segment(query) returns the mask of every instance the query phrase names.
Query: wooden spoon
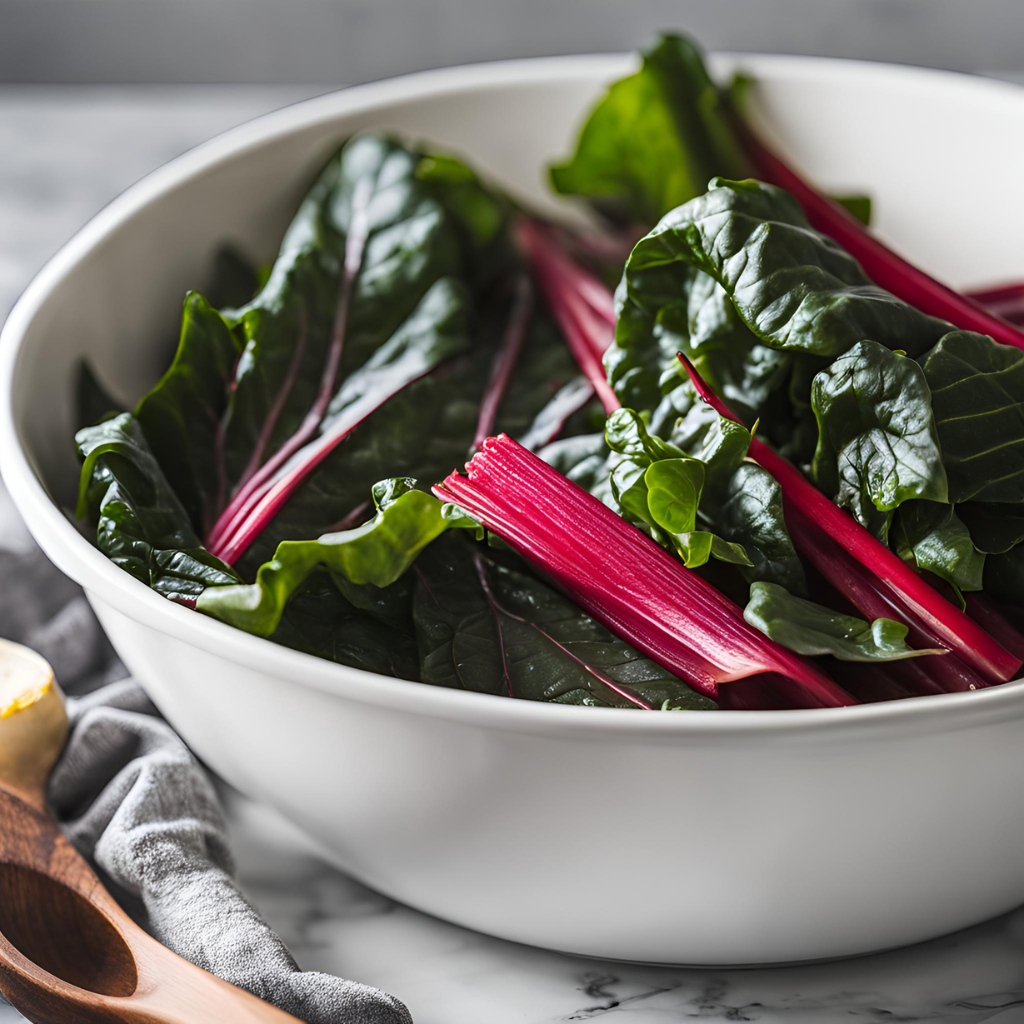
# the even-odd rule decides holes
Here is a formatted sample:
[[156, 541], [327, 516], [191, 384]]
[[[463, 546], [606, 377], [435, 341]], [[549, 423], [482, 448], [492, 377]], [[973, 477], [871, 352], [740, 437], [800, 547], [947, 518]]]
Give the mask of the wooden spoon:
[[83, 858], [63, 836], [45, 809], [45, 782], [69, 730], [62, 696], [48, 663], [33, 651], [0, 639], [0, 989], [15, 1008], [36, 1024], [285, 1024], [297, 1019], [192, 965], [157, 942], [130, 919], [107, 892]]

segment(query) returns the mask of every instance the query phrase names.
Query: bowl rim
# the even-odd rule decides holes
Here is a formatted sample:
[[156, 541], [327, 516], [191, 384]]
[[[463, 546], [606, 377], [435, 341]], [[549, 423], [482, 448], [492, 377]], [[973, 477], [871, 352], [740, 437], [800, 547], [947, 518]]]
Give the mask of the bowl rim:
[[[272, 643], [166, 600], [110, 562], [63, 514], [37, 475], [14, 418], [12, 399], [31, 323], [68, 275], [137, 211], [220, 162], [306, 128], [427, 95], [435, 97], [528, 84], [553, 84], [575, 80], [610, 80], [628, 69], [635, 55], [611, 54], [534, 58], [474, 64], [415, 73], [317, 96], [260, 116], [216, 136], [152, 171], [106, 205], [43, 266], [14, 306], [0, 335], [0, 469], [16, 507], [47, 556], [93, 597], [148, 628], [260, 672], [352, 700], [407, 713], [533, 733], [558, 733], [567, 736], [614, 731], [670, 743], [682, 735], [694, 742], [765, 734], [815, 740], [838, 733], [923, 733], [976, 726], [1014, 714], [1024, 716], [1024, 679], [972, 693], [953, 693], [851, 707], [773, 711], [731, 711], [727, 714], [638, 715], [631, 709], [581, 707], [514, 700], [401, 680], [338, 664]], [[864, 76], [934, 89], [974, 90], [1021, 105], [1024, 91], [1016, 84], [954, 72], [834, 58], [722, 53], [711, 56], [718, 70], [741, 63], [779, 75], [811, 79], [823, 72], [863, 80]]]

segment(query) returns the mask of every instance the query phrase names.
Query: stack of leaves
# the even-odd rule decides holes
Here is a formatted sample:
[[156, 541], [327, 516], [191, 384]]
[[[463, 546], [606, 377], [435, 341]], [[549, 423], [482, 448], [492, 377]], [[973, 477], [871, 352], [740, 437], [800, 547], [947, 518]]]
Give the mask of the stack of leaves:
[[[259, 636], [354, 667], [437, 685], [558, 703], [675, 710], [818, 707], [976, 688], [1012, 678], [1020, 668], [1024, 641], [1007, 617], [1024, 602], [1024, 348], [973, 331], [989, 316], [886, 253], [862, 228], [871, 204], [855, 197], [839, 205], [817, 194], [756, 140], [737, 115], [740, 87], [720, 91], [690, 40], [668, 35], [644, 52], [639, 70], [611, 87], [584, 125], [573, 158], [551, 170], [555, 190], [589, 200], [605, 230], [591, 236], [543, 221], [481, 181], [463, 161], [372, 134], [353, 137], [327, 165], [294, 218], [273, 265], [256, 274], [236, 258], [222, 258], [214, 302], [190, 292], [171, 368], [131, 412], [115, 413], [86, 378], [79, 514], [95, 523], [99, 548], [156, 592]], [[797, 194], [746, 177], [767, 170]], [[468, 478], [450, 471], [469, 456]], [[602, 281], [621, 278], [614, 297]]]

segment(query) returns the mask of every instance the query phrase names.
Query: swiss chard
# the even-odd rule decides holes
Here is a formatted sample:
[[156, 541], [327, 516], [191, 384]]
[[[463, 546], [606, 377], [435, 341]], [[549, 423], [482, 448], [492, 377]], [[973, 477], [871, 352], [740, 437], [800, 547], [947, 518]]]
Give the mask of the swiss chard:
[[719, 684], [766, 672], [778, 672], [802, 685], [810, 701], [838, 707], [853, 700], [815, 666], [767, 639], [745, 622], [739, 609], [700, 577], [683, 566], [633, 526], [507, 437], [490, 438], [467, 467], [468, 479], [452, 473], [436, 490], [439, 496], [453, 501], [509, 543], [511, 547], [540, 569], [590, 615], [697, 690], [713, 698]]
[[891, 619], [879, 618], [870, 622], [829, 609], [819, 604], [795, 596], [776, 584], [757, 582], [751, 585], [750, 600], [743, 612], [746, 621], [789, 649], [806, 656], [831, 655], [843, 661], [866, 662], [889, 661], [945, 653], [942, 649], [914, 649], [907, 644], [908, 627]]
[[123, 413], [96, 425], [81, 429], [76, 436], [76, 445], [83, 462], [77, 514], [95, 525], [97, 547], [117, 565], [165, 597], [191, 604], [207, 588], [239, 583], [239, 579], [232, 569], [206, 551], [194, 530], [187, 514], [150, 449], [139, 425], [131, 414]]
[[1024, 502], [1024, 350], [994, 343], [991, 338], [963, 331], [948, 333], [921, 361], [931, 392], [931, 400], [949, 482], [950, 501]]
[[700, 52], [688, 37], [666, 34], [642, 52], [642, 67], [634, 74], [613, 84], [584, 124], [573, 158], [549, 171], [556, 192], [587, 197], [613, 220], [649, 225], [671, 209], [704, 192], [708, 181], [716, 175], [745, 176], [750, 163], [736, 142], [725, 116], [726, 105], [705, 67]]
[[860, 523], [885, 538], [890, 512], [912, 497], [945, 503], [949, 494], [928, 384], [920, 366], [913, 360], [872, 341], [860, 341], [813, 378], [811, 401], [820, 433], [812, 473], [819, 487], [850, 511]]
[[982, 590], [986, 555], [977, 548], [968, 529], [951, 505], [927, 501], [911, 501], [900, 507], [896, 537], [897, 550], [903, 557], [912, 559], [921, 570], [932, 573], [949, 583], [957, 592]]
[[461, 689], [560, 703], [651, 709], [705, 710], [716, 704], [631, 647], [560, 594], [524, 570], [503, 565], [461, 538], [453, 537], [435, 545], [416, 563], [414, 613], [422, 658], [421, 678], [424, 682]]
[[289, 229], [268, 280], [251, 303], [223, 318], [193, 297], [188, 307], [178, 357], [159, 385], [139, 406], [140, 419], [166, 454], [173, 487], [184, 495], [194, 522], [205, 527], [207, 543], [213, 551], [235, 562], [320, 462], [363, 419], [390, 396], [468, 345], [465, 276], [471, 261], [463, 248], [461, 228], [437, 196], [438, 186], [417, 176], [420, 155], [390, 140], [363, 135], [348, 143], [322, 174]]
[[258, 636], [271, 636], [280, 624], [286, 605], [316, 568], [328, 569], [342, 591], [351, 594], [350, 585], [382, 588], [393, 584], [407, 571], [421, 551], [453, 523], [441, 516], [441, 504], [433, 496], [413, 488], [414, 481], [387, 481], [375, 488], [376, 516], [362, 526], [307, 541], [284, 541], [278, 546], [273, 559], [259, 567], [254, 583], [207, 589], [198, 599], [198, 610]]

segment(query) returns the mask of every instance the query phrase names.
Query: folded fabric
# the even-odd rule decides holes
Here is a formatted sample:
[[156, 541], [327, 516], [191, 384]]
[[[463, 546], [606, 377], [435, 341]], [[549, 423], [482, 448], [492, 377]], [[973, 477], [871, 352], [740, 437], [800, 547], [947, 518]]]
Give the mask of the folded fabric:
[[132, 680], [109, 683], [124, 675], [83, 596], [36, 551], [22, 544], [17, 551], [0, 550], [0, 614], [0, 635], [31, 645], [49, 660], [66, 691], [87, 694], [68, 701], [73, 731], [50, 781], [49, 796], [53, 810], [77, 848], [95, 863], [119, 897], [142, 913], [141, 922], [164, 944], [195, 964], [311, 1024], [413, 1024], [409, 1012], [399, 1000], [375, 988], [316, 972], [301, 972], [284, 944], [249, 904], [236, 883], [224, 817], [210, 778]]

